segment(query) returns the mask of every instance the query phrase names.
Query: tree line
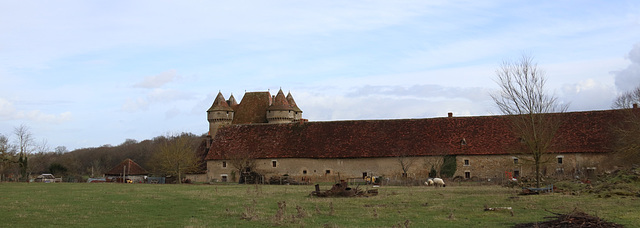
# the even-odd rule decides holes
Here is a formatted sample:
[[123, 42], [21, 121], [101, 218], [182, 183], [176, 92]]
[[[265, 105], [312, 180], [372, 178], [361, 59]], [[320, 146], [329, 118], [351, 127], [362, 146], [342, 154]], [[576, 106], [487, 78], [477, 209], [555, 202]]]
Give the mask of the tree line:
[[4, 135], [0, 132], [0, 181], [26, 181], [44, 173], [50, 173], [57, 177], [61, 177], [64, 181], [79, 182], [89, 177], [102, 177], [104, 173], [108, 171], [126, 159], [131, 159], [147, 170], [153, 176], [177, 176], [179, 181], [185, 173], [192, 173], [206, 171], [206, 166], [204, 162], [204, 136], [200, 136], [190, 133], [169, 134], [142, 141], [138, 141], [134, 139], [127, 139], [122, 143], [115, 146], [109, 144], [98, 147], [77, 149], [69, 152], [65, 146], [60, 146], [50, 149], [44, 139], [40, 144], [36, 141], [27, 125], [15, 127], [12, 135]]

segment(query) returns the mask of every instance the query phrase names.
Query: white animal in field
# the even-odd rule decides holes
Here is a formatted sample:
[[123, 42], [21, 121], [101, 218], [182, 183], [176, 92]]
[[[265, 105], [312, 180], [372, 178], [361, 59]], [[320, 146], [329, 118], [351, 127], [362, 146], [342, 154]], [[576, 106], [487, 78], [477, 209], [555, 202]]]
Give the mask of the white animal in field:
[[433, 179], [434, 178], [428, 178], [426, 182], [425, 181], [425, 185], [430, 186], [434, 184]]
[[444, 182], [443, 179], [439, 178], [434, 178], [433, 181], [435, 186], [447, 187], [446, 186]]
[[444, 179], [438, 178], [432, 178], [434, 179], [429, 178], [425, 183], [427, 186], [431, 186], [433, 185], [437, 187], [438, 186], [446, 187], [444, 186], [446, 186], [443, 180]]

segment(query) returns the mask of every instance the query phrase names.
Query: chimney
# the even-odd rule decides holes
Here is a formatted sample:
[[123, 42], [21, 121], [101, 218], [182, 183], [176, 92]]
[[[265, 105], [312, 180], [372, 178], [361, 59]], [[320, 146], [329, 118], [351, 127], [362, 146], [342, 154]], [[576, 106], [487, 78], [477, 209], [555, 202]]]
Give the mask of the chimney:
[[453, 117], [453, 113], [452, 112], [448, 112], [448, 117]]
[[638, 104], [636, 103], [633, 104], [633, 109], [637, 109], [638, 108]]

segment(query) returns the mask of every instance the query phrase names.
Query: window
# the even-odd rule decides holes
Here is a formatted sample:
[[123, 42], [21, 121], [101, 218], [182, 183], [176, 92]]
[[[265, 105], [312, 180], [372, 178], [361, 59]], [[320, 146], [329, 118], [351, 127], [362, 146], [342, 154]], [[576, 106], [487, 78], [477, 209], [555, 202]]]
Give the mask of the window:
[[520, 170], [514, 170], [513, 173], [513, 178], [518, 178], [520, 176], [519, 171]]
[[519, 161], [519, 159], [514, 157], [513, 159], [513, 163], [517, 165]]
[[222, 168], [226, 168], [227, 167], [227, 163], [228, 162], [224, 161], [222, 163]]
[[362, 175], [363, 179], [365, 179], [368, 175], [368, 173], [367, 172], [363, 172]]
[[559, 175], [565, 174], [564, 173], [564, 169], [562, 168], [557, 168], [556, 170], [556, 174]]
[[307, 170], [303, 170], [302, 174], [303, 172], [303, 174], [307, 174]]
[[464, 166], [469, 166], [470, 164], [470, 163], [469, 159], [464, 159]]
[[226, 174], [222, 174], [224, 175], [221, 175], [222, 182], [227, 182], [228, 180], [228, 176]]
[[471, 178], [470, 171], [465, 171], [464, 173], [465, 177], [463, 178], [467, 179]]
[[276, 160], [272, 160], [272, 167], [275, 167], [273, 168], [277, 167], [277, 161]]
[[467, 145], [466, 139], [464, 137], [460, 142], [460, 144], [464, 146], [465, 145]]
[[563, 156], [557, 156], [557, 163], [559, 164], [563, 164]]
[[329, 170], [325, 170], [325, 174], [330, 174], [332, 172]]

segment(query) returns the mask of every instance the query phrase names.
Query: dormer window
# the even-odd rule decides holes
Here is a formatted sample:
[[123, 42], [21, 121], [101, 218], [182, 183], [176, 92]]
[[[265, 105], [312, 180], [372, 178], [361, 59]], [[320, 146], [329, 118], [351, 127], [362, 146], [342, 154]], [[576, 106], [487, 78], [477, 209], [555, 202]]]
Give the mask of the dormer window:
[[467, 143], [465, 138], [463, 138], [460, 142], [460, 143], [462, 146], [467, 145]]

